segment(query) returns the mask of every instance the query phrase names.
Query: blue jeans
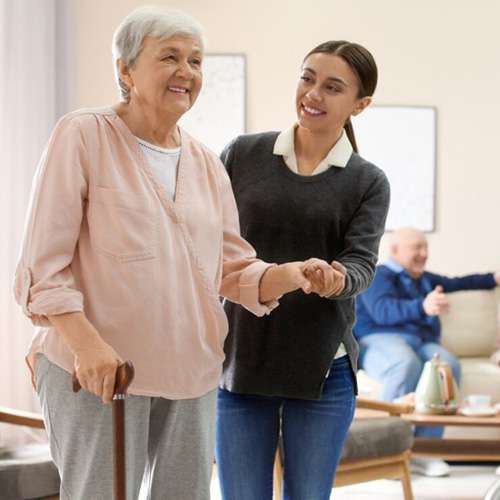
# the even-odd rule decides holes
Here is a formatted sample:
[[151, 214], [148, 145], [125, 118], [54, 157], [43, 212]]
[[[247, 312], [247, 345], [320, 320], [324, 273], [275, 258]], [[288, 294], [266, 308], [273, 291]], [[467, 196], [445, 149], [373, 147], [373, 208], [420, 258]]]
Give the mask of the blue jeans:
[[239, 394], [219, 389], [216, 428], [216, 459], [223, 500], [271, 500], [273, 485], [273, 467], [280, 429], [283, 437], [284, 455], [284, 489], [283, 498], [287, 500], [326, 500], [330, 498], [332, 485], [344, 442], [354, 413], [355, 401], [352, 372], [347, 356], [334, 360], [329, 374], [325, 381], [321, 400], [308, 400]]
[[[418, 382], [425, 362], [431, 359], [434, 353], [439, 353], [441, 359], [449, 364], [456, 382], [459, 384], [461, 375], [460, 364], [456, 357], [436, 342], [427, 342], [415, 335], [409, 334], [379, 333], [365, 336], [360, 339], [360, 347], [361, 353], [360, 364], [369, 376], [381, 382], [383, 387], [382, 399], [391, 401], [410, 392], [415, 391]], [[443, 427], [417, 427], [415, 433], [416, 437], [437, 438], [443, 437]]]

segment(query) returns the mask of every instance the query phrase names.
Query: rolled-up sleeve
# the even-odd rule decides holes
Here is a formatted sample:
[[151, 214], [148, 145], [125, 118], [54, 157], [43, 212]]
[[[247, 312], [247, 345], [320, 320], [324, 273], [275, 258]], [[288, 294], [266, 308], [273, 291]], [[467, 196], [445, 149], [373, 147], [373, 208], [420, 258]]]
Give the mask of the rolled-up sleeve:
[[77, 289], [71, 267], [81, 228], [84, 208], [87, 196], [88, 177], [85, 165], [86, 150], [78, 120], [74, 117], [68, 116], [60, 120], [53, 132], [35, 173], [28, 209], [21, 254], [16, 270], [14, 284], [14, 292], [16, 300], [24, 312], [36, 326], [49, 326], [48, 316], [72, 312], [83, 311], [84, 302], [82, 293]]
[[223, 167], [221, 165], [221, 193], [223, 201], [223, 261], [222, 280], [219, 294], [233, 302], [238, 303], [257, 316], [263, 316], [270, 313], [280, 303], [276, 300], [265, 303], [259, 302], [259, 290], [261, 278], [267, 269], [276, 265], [257, 259], [255, 250], [248, 242], [241, 237], [237, 207], [229, 178]]

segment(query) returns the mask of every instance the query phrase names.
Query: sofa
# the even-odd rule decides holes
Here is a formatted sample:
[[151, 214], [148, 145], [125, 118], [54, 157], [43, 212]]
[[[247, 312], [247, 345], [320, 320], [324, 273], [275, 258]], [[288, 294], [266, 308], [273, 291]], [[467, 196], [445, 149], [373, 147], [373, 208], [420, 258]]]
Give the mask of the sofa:
[[[500, 403], [500, 367], [491, 360], [492, 354], [500, 348], [500, 287], [494, 290], [488, 291], [463, 291], [449, 294], [450, 308], [449, 312], [441, 317], [442, 331], [442, 344], [451, 352], [459, 358], [462, 370], [462, 378], [460, 388], [460, 400], [471, 394], [490, 394], [494, 403]], [[500, 428], [490, 428], [486, 429], [453, 427], [448, 427], [445, 432], [445, 437], [452, 438], [500, 438]], [[358, 383], [361, 395], [372, 398], [378, 398], [380, 394], [380, 385], [360, 370], [358, 374]]]

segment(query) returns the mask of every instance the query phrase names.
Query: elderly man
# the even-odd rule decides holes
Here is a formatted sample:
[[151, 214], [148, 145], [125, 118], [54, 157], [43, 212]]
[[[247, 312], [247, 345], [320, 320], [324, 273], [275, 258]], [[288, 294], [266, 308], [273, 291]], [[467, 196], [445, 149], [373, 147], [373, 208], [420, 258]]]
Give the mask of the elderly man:
[[[449, 309], [447, 293], [461, 290], [490, 289], [500, 284], [500, 272], [470, 275], [457, 278], [450, 278], [424, 271], [428, 255], [428, 247], [425, 234], [413, 228], [401, 228], [393, 234], [390, 249], [390, 260], [377, 268], [376, 276], [370, 288], [358, 297], [356, 306], [357, 316], [355, 331], [361, 347], [361, 365], [371, 377], [381, 382], [383, 386], [382, 398], [389, 401], [414, 391], [425, 363], [437, 352], [443, 360], [448, 362], [458, 384], [460, 380], [460, 365], [455, 357], [440, 345], [440, 325], [439, 316]], [[448, 475], [449, 469], [445, 462], [434, 460], [420, 460], [413, 464], [416, 471], [431, 476]], [[442, 437], [443, 428], [417, 428], [416, 435], [422, 437]]]

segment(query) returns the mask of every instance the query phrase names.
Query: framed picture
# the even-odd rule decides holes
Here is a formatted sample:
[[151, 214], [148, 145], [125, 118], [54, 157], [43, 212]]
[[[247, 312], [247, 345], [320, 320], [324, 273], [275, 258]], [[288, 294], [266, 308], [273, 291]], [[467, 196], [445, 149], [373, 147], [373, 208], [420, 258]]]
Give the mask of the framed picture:
[[244, 54], [206, 54], [203, 61], [203, 86], [199, 96], [193, 107], [180, 120], [180, 125], [192, 135], [218, 154], [232, 139], [246, 131], [246, 59]]
[[399, 106], [372, 106], [352, 120], [359, 152], [362, 156], [385, 171], [391, 184], [391, 203], [386, 226], [389, 231], [405, 226], [412, 226], [427, 232], [435, 230], [436, 148], [436, 111], [435, 107]]

